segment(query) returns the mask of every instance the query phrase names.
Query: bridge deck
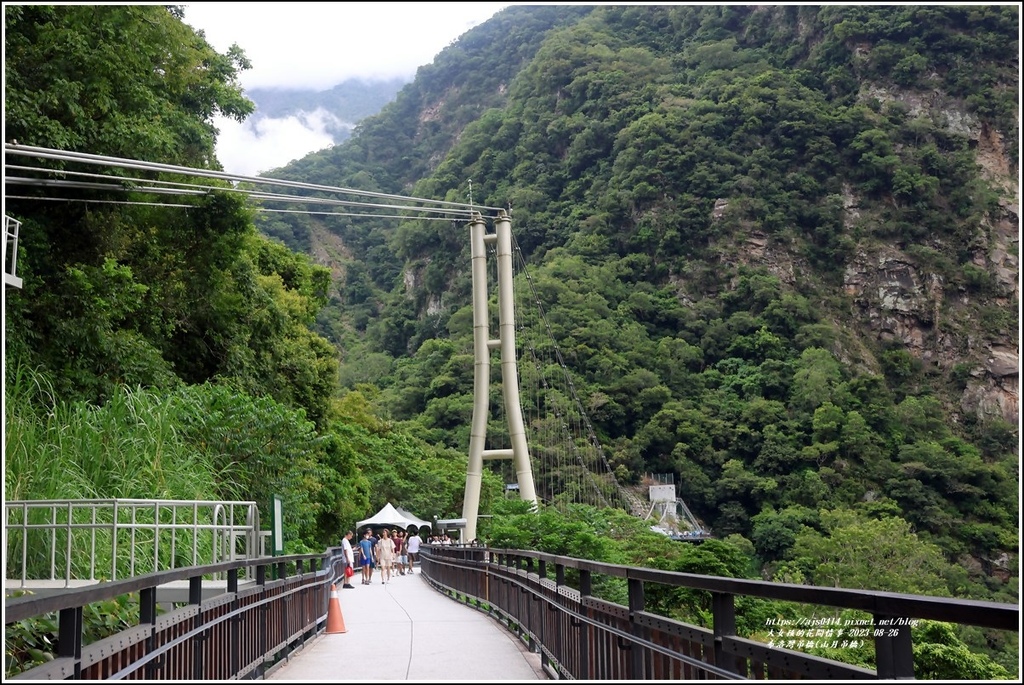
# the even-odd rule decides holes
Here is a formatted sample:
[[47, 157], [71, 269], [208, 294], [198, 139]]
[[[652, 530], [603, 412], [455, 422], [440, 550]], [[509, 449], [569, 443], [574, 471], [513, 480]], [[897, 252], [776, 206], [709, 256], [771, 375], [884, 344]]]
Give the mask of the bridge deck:
[[323, 634], [267, 674], [265, 678], [307, 682], [318, 681], [374, 682], [400, 680], [441, 682], [452, 681], [478, 682], [496, 680], [547, 680], [539, 654], [530, 653], [522, 642], [495, 620], [436, 591], [422, 578], [418, 569], [413, 576], [399, 576], [384, 586], [376, 572], [373, 585], [361, 586], [358, 574], [354, 579], [355, 589], [337, 589], [346, 632]]

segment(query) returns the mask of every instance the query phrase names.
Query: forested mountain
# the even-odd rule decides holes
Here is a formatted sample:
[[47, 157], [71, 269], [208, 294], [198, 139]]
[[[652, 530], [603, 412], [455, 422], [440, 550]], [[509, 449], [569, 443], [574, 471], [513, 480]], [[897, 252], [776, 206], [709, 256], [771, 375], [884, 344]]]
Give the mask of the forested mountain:
[[[649, 471], [675, 474], [682, 497], [718, 538], [697, 546], [674, 543], [612, 513], [517, 512], [490, 520], [493, 542], [683, 571], [1017, 602], [1019, 537], [1018, 6], [511, 6], [463, 35], [342, 144], [296, 161], [273, 176], [324, 185], [464, 202], [471, 186], [475, 203], [509, 209], [515, 234], [579, 393], [619, 479], [630, 484]], [[5, 498], [95, 498], [242, 499], [268, 505], [271, 493], [285, 494], [287, 551], [317, 550], [390, 499], [424, 516], [460, 516], [471, 402], [471, 361], [469, 246], [464, 227], [431, 222], [257, 213], [227, 182], [205, 180], [210, 192], [165, 198], [143, 188], [150, 181], [185, 185], [189, 175], [113, 169], [116, 185], [98, 184], [97, 168], [69, 160], [30, 160], [8, 153], [4, 170], [44, 184], [5, 185], [5, 213], [21, 222], [18, 265], [25, 287], [5, 292]], [[242, 45], [219, 55], [170, 6], [4, 5], [6, 142], [216, 170], [214, 115], [252, 116], [236, 75], [248, 66]], [[915, 662], [923, 673], [989, 678], [1016, 672], [1015, 636], [915, 630]], [[480, 510], [509, 514], [499, 476], [485, 472]], [[794, 609], [773, 606], [744, 612], [744, 636], [764, 628], [763, 616]], [[696, 600], [672, 606], [675, 616], [700, 623], [711, 611]], [[829, 655], [870, 666], [871, 650]], [[974, 661], [958, 638], [999, 662]]]
[[[469, 178], [479, 204], [510, 208], [514, 232], [540, 290], [554, 295], [545, 306], [616, 470], [628, 482], [649, 471], [674, 473], [685, 501], [720, 535], [738, 533], [751, 541], [768, 575], [803, 576], [796, 540], [807, 526], [825, 536], [893, 515], [960, 565], [964, 581], [1015, 595], [1018, 540], [1018, 130], [1019, 8], [1007, 6], [681, 6], [510, 7], [445, 50], [379, 114], [362, 122], [351, 142], [292, 163], [276, 176], [316, 183], [464, 202]], [[468, 303], [469, 245], [463, 231], [417, 223], [277, 215], [259, 224], [264, 232], [313, 255], [338, 275], [319, 329], [343, 350], [342, 383], [377, 386], [390, 415], [447, 444], [462, 446], [446, 423], [457, 406], [468, 423], [471, 389], [430, 382], [450, 374], [471, 349], [471, 332], [448, 324]]]

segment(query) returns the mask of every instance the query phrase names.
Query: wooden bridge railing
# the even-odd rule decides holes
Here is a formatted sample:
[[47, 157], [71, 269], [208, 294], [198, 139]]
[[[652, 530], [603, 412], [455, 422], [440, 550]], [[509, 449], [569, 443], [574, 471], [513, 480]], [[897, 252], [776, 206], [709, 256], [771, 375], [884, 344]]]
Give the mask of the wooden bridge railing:
[[[540, 654], [545, 668], [555, 678], [631, 680], [674, 679], [913, 679], [912, 627], [922, 619], [1019, 632], [1019, 606], [999, 603], [871, 591], [827, 588], [700, 575], [616, 565], [529, 551], [429, 545], [422, 549], [421, 562], [424, 577], [437, 589], [502, 621]], [[821, 623], [788, 627], [804, 631], [843, 632], [874, 644], [876, 671], [737, 636], [735, 598], [751, 597], [823, 607]], [[653, 587], [683, 588], [710, 593], [713, 624], [710, 629], [667, 618], [645, 610], [645, 594]], [[625, 578], [629, 605], [617, 604], [595, 596], [594, 588], [606, 578]], [[871, 617], [856, 625], [835, 626], [839, 610], [857, 610]]]
[[[428, 545], [421, 549], [420, 564], [424, 578], [439, 590], [502, 621], [540, 655], [545, 670], [556, 679], [656, 680], [668, 679], [913, 679], [912, 629], [919, 618], [1019, 633], [1018, 605], [892, 593], [802, 586], [629, 567], [529, 551]], [[16, 675], [10, 679], [87, 679], [218, 680], [265, 677], [283, 663], [285, 657], [325, 630], [331, 584], [341, 577], [342, 557], [340, 547], [320, 554], [264, 557], [159, 572], [56, 593], [8, 598], [4, 609], [7, 629], [28, 618], [57, 615], [59, 630], [54, 660]], [[875, 644], [876, 671], [737, 636], [735, 598], [754, 597], [822, 607], [829, 611], [853, 609], [871, 616], [865, 625], [843, 626]], [[647, 610], [645, 599], [657, 586], [709, 592], [713, 626], [706, 628], [667, 618]], [[129, 595], [139, 603], [139, 622], [114, 635], [86, 645], [83, 639], [83, 611], [91, 604]], [[189, 599], [161, 613], [156, 597], [159, 586], [186, 580], [190, 588]], [[625, 579], [627, 605], [596, 597], [594, 590], [612, 578]], [[227, 573], [227, 592], [203, 599], [202, 579]], [[240, 587], [239, 575], [255, 577], [255, 584]]]
[[[52, 660], [12, 676], [12, 680], [68, 679], [225, 680], [261, 677], [274, 670], [288, 655], [325, 630], [331, 586], [341, 575], [343, 557], [340, 548], [332, 548], [321, 554], [253, 558], [163, 571], [46, 594], [28, 594], [6, 599], [4, 621], [9, 645], [12, 625], [30, 618], [56, 615], [58, 623], [57, 655]], [[87, 645], [83, 638], [83, 612], [87, 606], [124, 596], [138, 603], [138, 624]], [[159, 587], [187, 580], [189, 587], [188, 601], [179, 603], [164, 612], [156, 600]], [[204, 599], [203, 580], [225, 575], [227, 591]], [[240, 587], [239, 576], [255, 578], [255, 582]]]

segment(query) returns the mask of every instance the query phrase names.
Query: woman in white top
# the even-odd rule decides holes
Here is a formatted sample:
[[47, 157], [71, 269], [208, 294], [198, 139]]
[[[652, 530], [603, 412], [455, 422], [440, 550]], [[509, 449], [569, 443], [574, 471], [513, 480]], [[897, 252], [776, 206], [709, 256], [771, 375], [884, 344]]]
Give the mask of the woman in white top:
[[417, 531], [417, 533], [407, 537], [406, 545], [407, 557], [407, 573], [412, 574], [415, 562], [418, 560], [419, 553], [422, 540]]
[[390, 532], [385, 528], [378, 543], [378, 561], [381, 568], [382, 584], [386, 584], [390, 579], [395, 557], [395, 550], [394, 543], [390, 536]]

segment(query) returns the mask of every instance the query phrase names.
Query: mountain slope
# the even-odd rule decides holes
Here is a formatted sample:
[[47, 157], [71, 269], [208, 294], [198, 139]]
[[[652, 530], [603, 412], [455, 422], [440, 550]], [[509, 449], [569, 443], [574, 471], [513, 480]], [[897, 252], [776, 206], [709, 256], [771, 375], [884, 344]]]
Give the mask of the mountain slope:
[[[284, 168], [285, 178], [463, 202], [470, 187], [478, 203], [511, 208], [515, 232], [563, 349], [618, 473], [628, 483], [647, 471], [674, 473], [689, 506], [720, 535], [738, 533], [750, 539], [767, 569], [795, 563], [793, 541], [804, 524], [821, 529], [818, 510], [851, 509], [865, 516], [899, 515], [966, 569], [980, 594], [1012, 591], [1002, 585], [983, 590], [984, 577], [1016, 574], [1018, 331], [1018, 7], [775, 7], [603, 6], [599, 7], [510, 7], [451, 46], [348, 142]], [[261, 227], [295, 247], [323, 257], [337, 277], [335, 298], [318, 322], [342, 351], [345, 383], [375, 383], [394, 418], [415, 424], [433, 441], [463, 448], [471, 388], [434, 379], [466, 377], [469, 243], [461, 227], [278, 215]]]

